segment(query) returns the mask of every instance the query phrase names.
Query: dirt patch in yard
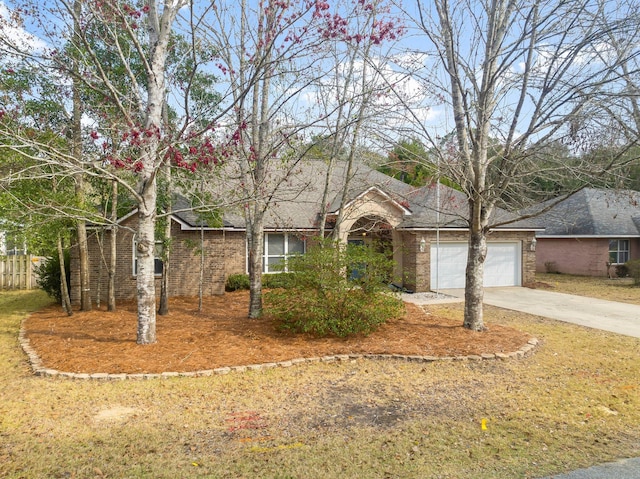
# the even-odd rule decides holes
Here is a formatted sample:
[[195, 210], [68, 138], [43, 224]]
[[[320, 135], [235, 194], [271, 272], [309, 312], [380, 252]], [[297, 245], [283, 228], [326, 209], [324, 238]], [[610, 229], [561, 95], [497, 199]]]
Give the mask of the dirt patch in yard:
[[248, 292], [237, 292], [204, 299], [203, 313], [197, 312], [197, 298], [171, 298], [169, 315], [157, 317], [157, 344], [142, 346], [136, 344], [136, 315], [134, 303], [119, 304], [119, 311], [110, 313], [103, 310], [75, 313], [69, 318], [55, 305], [31, 315], [24, 323], [25, 334], [46, 368], [79, 373], [148, 373], [197, 371], [221, 367], [257, 364], [337, 354], [393, 354], [439, 356], [479, 355], [485, 353], [505, 353], [519, 350], [532, 336], [508, 327], [489, 324], [489, 331], [479, 333], [464, 329], [459, 321], [438, 316], [430, 312], [429, 307], [407, 303], [405, 317], [388, 322], [371, 335], [346, 338], [316, 338], [306, 335], [295, 335], [277, 331], [272, 318], [266, 317], [256, 320], [247, 320]]

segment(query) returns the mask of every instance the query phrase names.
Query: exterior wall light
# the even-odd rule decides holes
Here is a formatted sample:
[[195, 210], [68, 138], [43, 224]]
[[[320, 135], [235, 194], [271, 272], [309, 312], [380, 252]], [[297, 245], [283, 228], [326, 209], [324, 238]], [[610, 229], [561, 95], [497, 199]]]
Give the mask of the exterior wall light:
[[423, 236], [419, 244], [419, 250], [422, 254], [423, 253], [426, 251], [426, 241], [424, 237]]

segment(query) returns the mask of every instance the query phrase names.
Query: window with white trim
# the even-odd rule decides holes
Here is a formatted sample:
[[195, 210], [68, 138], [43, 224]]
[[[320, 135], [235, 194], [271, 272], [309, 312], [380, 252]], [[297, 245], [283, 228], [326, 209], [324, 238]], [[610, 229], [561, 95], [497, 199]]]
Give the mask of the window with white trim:
[[611, 264], [622, 264], [626, 263], [629, 259], [629, 240], [619, 239], [609, 240], [609, 260]]
[[[163, 271], [163, 261], [162, 259], [163, 245], [162, 241], [156, 241], [154, 245], [154, 276], [161, 276]], [[137, 276], [137, 267], [138, 263], [137, 254], [137, 241], [134, 240], [133, 245], [133, 276]]]
[[305, 253], [305, 240], [293, 234], [285, 233], [265, 233], [264, 240], [263, 273], [269, 273], [287, 271], [286, 259], [292, 255]]

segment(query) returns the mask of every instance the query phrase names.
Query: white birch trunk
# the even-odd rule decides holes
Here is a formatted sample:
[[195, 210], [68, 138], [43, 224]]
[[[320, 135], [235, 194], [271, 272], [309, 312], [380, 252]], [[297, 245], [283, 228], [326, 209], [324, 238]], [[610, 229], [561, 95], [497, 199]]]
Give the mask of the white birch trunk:
[[108, 275], [107, 310], [112, 312], [116, 310], [115, 287], [115, 276], [117, 268], [117, 215], [118, 185], [117, 181], [113, 181], [112, 184], [111, 220], [110, 237], [110, 261], [108, 271]]
[[64, 251], [61, 234], [58, 232], [57, 239], [57, 247], [58, 257], [60, 264], [60, 282], [62, 302], [62, 306], [64, 310], [69, 316], [73, 315], [73, 312], [69, 294], [69, 288], [67, 283], [65, 262], [64, 261]]
[[178, 1], [172, 4], [164, 3], [161, 15], [158, 11], [156, 2], [150, 2], [148, 27], [151, 52], [147, 89], [148, 93], [145, 114], [145, 130], [146, 141], [141, 150], [140, 162], [142, 167], [139, 176], [137, 191], [139, 195], [138, 214], [137, 249], [138, 260], [137, 277], [138, 320], [137, 337], [138, 344], [151, 344], [156, 342], [156, 295], [154, 265], [154, 255], [157, 194], [156, 176], [160, 163], [158, 159], [163, 123], [163, 114], [166, 92], [165, 75], [167, 51], [172, 25], [179, 10], [186, 2]]
[[248, 264], [250, 280], [250, 294], [249, 317], [253, 319], [260, 317], [262, 310], [262, 263], [263, 261], [262, 252], [264, 248], [264, 231], [262, 214], [254, 215], [252, 226], [249, 232], [249, 257]]
[[139, 206], [138, 217], [137, 246], [137, 278], [136, 276], [138, 316], [137, 344], [151, 344], [156, 342], [156, 301], [154, 263], [155, 226], [156, 214], [156, 200], [155, 177], [151, 176], [148, 180], [150, 184], [141, 192], [144, 202]]

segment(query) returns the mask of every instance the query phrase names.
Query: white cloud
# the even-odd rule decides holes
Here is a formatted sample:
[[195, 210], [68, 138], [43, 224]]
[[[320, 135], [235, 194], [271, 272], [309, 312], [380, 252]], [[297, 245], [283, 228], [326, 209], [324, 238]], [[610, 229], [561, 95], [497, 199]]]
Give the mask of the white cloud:
[[49, 45], [40, 38], [26, 30], [20, 20], [19, 16], [14, 14], [7, 6], [4, 2], [0, 2], [0, 41], [7, 46], [9, 53], [12, 51], [16, 53], [24, 52], [27, 53], [43, 53]]

